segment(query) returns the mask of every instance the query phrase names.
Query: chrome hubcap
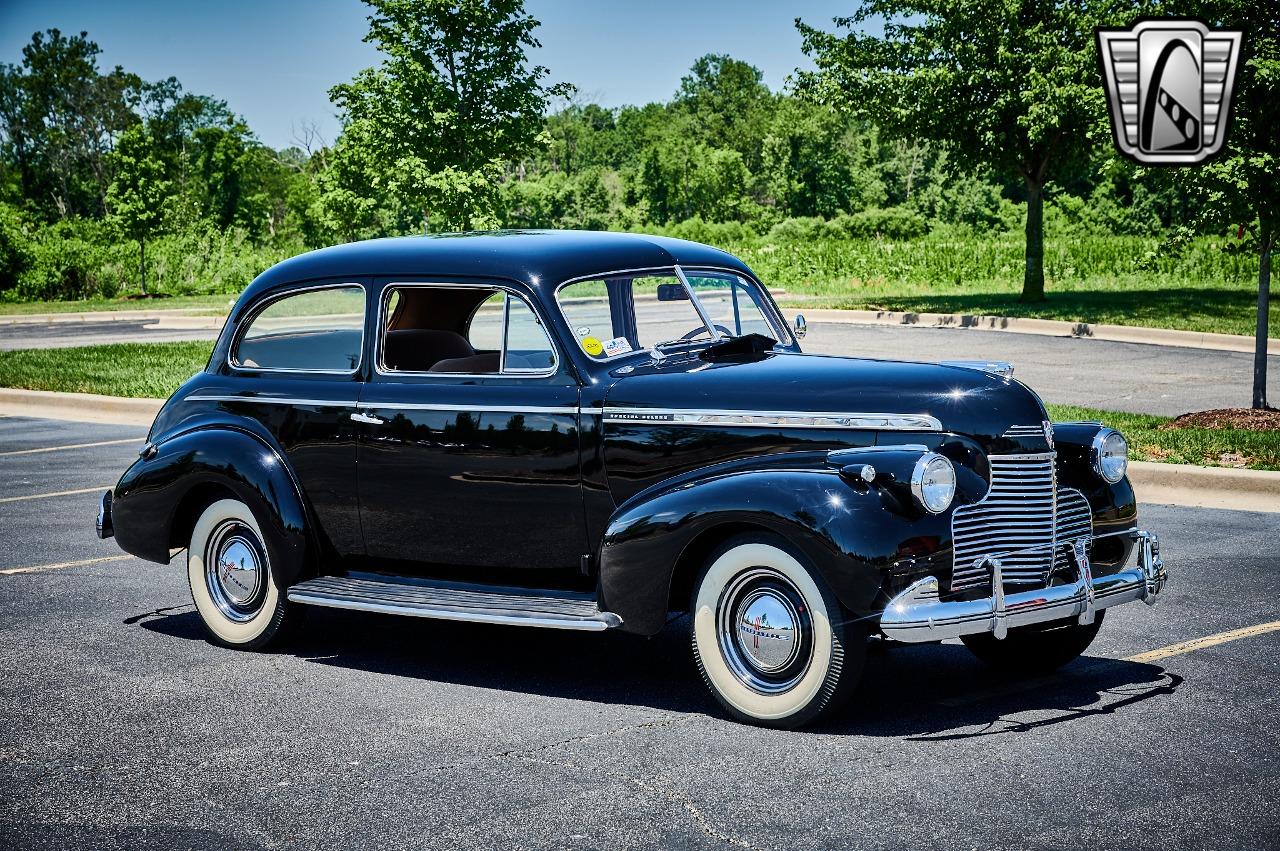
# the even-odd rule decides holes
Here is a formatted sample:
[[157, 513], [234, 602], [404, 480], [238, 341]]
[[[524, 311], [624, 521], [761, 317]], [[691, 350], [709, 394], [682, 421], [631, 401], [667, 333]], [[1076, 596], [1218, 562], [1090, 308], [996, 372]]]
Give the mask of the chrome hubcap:
[[749, 688], [763, 694], [777, 694], [792, 688], [806, 673], [812, 654], [812, 623], [805, 600], [792, 582], [772, 568], [757, 567], [740, 574], [724, 590], [718, 603], [717, 630], [721, 653], [729, 669]]
[[255, 533], [246, 525], [237, 521], [229, 521], [216, 528], [207, 545], [205, 555], [206, 583], [211, 597], [223, 615], [232, 621], [242, 622], [250, 620], [260, 609], [264, 598], [267, 581], [267, 564], [265, 552]]
[[762, 671], [771, 673], [784, 669], [793, 659], [799, 648], [796, 638], [798, 616], [790, 602], [783, 596], [770, 588], [761, 588], [743, 596], [734, 617], [737, 644], [742, 650], [748, 662]]
[[228, 540], [223, 546], [217, 558], [217, 576], [224, 594], [235, 604], [243, 605], [251, 600], [256, 593], [261, 573], [256, 554], [247, 541], [239, 537], [235, 537]]

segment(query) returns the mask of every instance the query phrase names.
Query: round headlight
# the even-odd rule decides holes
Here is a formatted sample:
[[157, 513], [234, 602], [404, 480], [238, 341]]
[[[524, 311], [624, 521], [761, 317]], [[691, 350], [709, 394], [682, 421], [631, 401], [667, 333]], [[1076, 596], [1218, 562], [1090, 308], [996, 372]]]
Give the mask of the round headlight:
[[1128, 447], [1125, 438], [1115, 430], [1104, 428], [1098, 432], [1092, 443], [1091, 460], [1095, 472], [1109, 483], [1119, 482], [1126, 474], [1128, 458]]
[[919, 505], [927, 511], [936, 514], [945, 510], [950, 506], [956, 491], [956, 473], [953, 465], [946, 457], [933, 453], [927, 453], [918, 460], [913, 470], [911, 481], [912, 492]]

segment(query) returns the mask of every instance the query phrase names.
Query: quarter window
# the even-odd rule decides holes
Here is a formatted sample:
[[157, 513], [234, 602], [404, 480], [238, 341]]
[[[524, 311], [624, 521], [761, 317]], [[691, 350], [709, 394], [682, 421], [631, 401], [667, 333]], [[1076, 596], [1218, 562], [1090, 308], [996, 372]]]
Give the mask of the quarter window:
[[238, 367], [293, 371], [352, 372], [358, 368], [363, 347], [365, 296], [363, 287], [353, 285], [307, 291], [275, 300], [253, 318], [239, 340], [233, 353], [232, 362]]

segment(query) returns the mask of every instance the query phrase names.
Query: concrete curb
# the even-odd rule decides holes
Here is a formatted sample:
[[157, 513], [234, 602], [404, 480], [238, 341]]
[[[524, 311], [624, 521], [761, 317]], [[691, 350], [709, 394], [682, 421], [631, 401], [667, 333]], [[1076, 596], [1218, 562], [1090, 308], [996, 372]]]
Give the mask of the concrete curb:
[[[1086, 338], [1108, 341], [1249, 353], [1254, 351], [1254, 338], [1249, 336], [1064, 321], [1029, 318], [952, 314], [919, 313], [867, 310], [813, 309], [804, 312], [807, 320], [813, 322], [888, 325], [981, 330], [1049, 336]], [[1268, 355], [1280, 355], [1280, 339], [1269, 338]], [[782, 305], [790, 310], [802, 311], [802, 305]]]
[[226, 314], [221, 313], [214, 317], [207, 312], [217, 308], [169, 308], [169, 309], [64, 313], [28, 314], [12, 314], [0, 315], [0, 327], [20, 325], [64, 324], [77, 323], [175, 319], [187, 317], [199, 317], [203, 315], [211, 319], [216, 318], [220, 323], [225, 320]]
[[1280, 472], [1133, 461], [1129, 464], [1128, 475], [1141, 502], [1200, 507], [1280, 513]]
[[[1280, 472], [1133, 461], [1129, 466], [1129, 477], [1142, 502], [1151, 503], [1280, 513]], [[153, 399], [131, 399], [109, 396], [0, 388], [0, 415], [114, 424], [149, 426], [165, 400]]]
[[156, 399], [136, 399], [99, 395], [0, 388], [0, 415], [124, 425], [150, 426], [165, 400]]

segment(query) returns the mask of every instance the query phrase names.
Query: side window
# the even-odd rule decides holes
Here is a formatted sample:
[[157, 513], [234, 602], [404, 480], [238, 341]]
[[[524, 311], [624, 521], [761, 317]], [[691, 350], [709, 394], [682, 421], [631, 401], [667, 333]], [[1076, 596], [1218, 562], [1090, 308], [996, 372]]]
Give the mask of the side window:
[[241, 335], [232, 352], [232, 363], [239, 367], [278, 370], [353, 372], [359, 367], [363, 345], [365, 295], [363, 287], [350, 285], [307, 291], [278, 299], [259, 312]]
[[480, 305], [472, 316], [467, 335], [468, 340], [475, 350], [495, 352], [500, 351], [502, 344], [502, 322], [505, 293], [495, 292]]
[[496, 288], [452, 287], [445, 285], [405, 285], [388, 287], [379, 367], [386, 372], [437, 373], [473, 375], [542, 374], [552, 370], [556, 363], [555, 350], [546, 330], [531, 307], [521, 298]]
[[538, 317], [522, 299], [508, 296], [505, 339], [504, 372], [516, 373], [523, 372], [546, 372], [555, 366], [554, 349], [546, 331]]

